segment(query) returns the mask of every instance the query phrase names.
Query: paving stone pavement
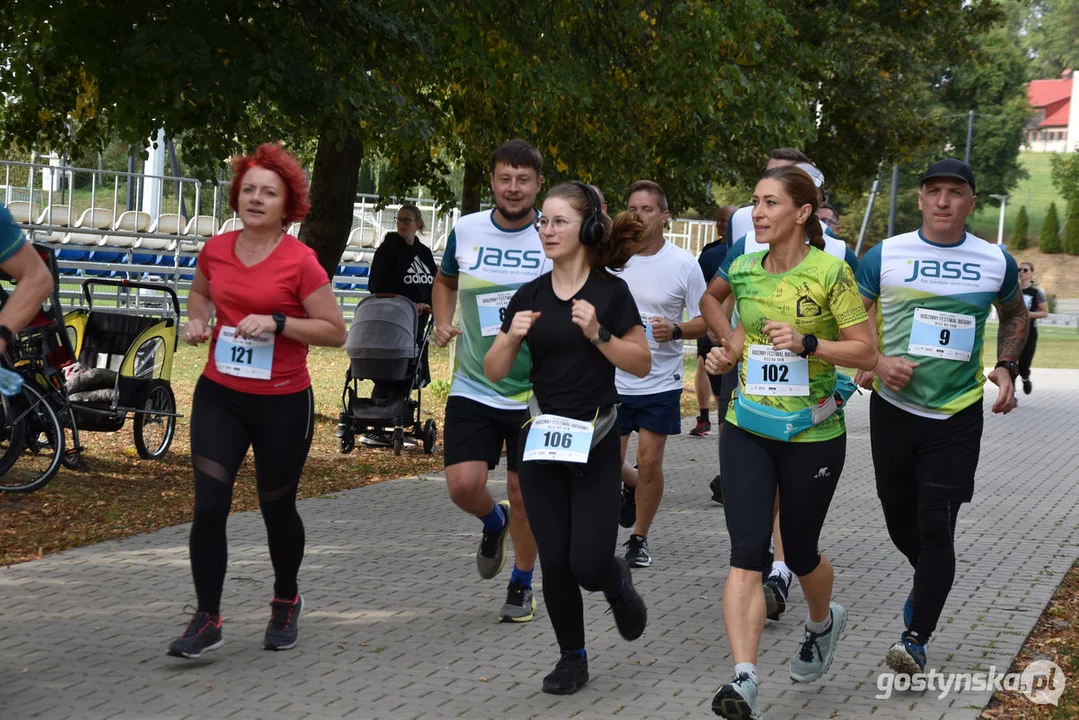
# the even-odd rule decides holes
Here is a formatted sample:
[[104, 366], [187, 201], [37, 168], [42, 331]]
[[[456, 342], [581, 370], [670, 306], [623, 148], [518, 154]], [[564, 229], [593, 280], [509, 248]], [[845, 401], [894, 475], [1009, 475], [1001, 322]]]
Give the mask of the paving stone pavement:
[[[509, 571], [492, 581], [480, 581], [473, 563], [480, 524], [451, 507], [441, 477], [403, 479], [300, 503], [309, 543], [300, 581], [307, 605], [297, 649], [279, 654], [259, 649], [273, 586], [261, 518], [255, 513], [235, 514], [229, 522], [230, 564], [224, 595], [225, 646], [195, 662], [165, 657], [165, 645], [185, 624], [184, 603], [193, 602], [185, 525], [0, 569], [0, 718], [278, 718], [411, 718], [580, 717], [673, 718], [710, 717], [710, 695], [731, 675], [732, 663], [721, 617], [721, 592], [729, 549], [722, 508], [711, 501], [707, 485], [716, 471], [716, 440], [682, 435], [670, 439], [666, 461], [667, 491], [650, 540], [656, 564], [635, 574], [635, 582], [648, 604], [650, 623], [642, 639], [629, 644], [619, 637], [601, 595], [585, 596], [591, 682], [575, 696], [557, 697], [540, 693], [541, 680], [558, 659], [554, 637], [540, 597], [536, 622], [515, 626], [496, 623]], [[1079, 550], [1076, 473], [1079, 462], [1079, 371], [1035, 371], [1036, 392], [1007, 418], [988, 413], [975, 499], [959, 516], [957, 580], [930, 650], [930, 664], [942, 672], [1005, 671]], [[848, 460], [820, 544], [837, 569], [835, 598], [849, 609], [848, 627], [828, 676], [813, 685], [791, 685], [785, 665], [796, 647], [806, 607], [796, 584], [789, 615], [765, 628], [761, 648], [762, 698], [766, 718], [976, 718], [991, 693], [899, 693], [876, 699], [886, 648], [898, 638], [911, 572], [888, 540], [873, 484], [868, 435], [868, 396], [854, 396], [848, 414]], [[496, 496], [505, 497], [504, 474], [490, 480]], [[343, 473], [357, 458], [342, 457]]]

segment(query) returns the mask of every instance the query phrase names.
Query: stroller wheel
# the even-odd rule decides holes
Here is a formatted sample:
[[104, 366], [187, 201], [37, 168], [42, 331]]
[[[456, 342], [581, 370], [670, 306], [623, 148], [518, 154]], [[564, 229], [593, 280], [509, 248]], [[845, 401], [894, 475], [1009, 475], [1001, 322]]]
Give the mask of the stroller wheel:
[[436, 440], [436, 424], [433, 419], [429, 419], [424, 423], [423, 434], [423, 449], [426, 454], [432, 454], [433, 452]]
[[397, 426], [393, 432], [392, 443], [392, 447], [394, 455], [398, 456], [402, 454], [404, 443], [404, 434], [402, 426]]
[[339, 442], [339, 450], [341, 454], [348, 454], [354, 449], [355, 443], [354, 433], [348, 432], [339, 436], [338, 440]]

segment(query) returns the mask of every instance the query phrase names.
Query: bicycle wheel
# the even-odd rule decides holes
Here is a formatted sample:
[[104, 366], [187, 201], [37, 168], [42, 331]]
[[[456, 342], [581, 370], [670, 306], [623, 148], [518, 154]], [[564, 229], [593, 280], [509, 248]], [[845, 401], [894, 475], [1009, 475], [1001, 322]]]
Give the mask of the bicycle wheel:
[[161, 380], [153, 380], [148, 385], [138, 405], [141, 412], [135, 414], [133, 427], [135, 444], [138, 454], [145, 459], [159, 459], [166, 453], [173, 439], [176, 419], [175, 415], [176, 409], [174, 395], [168, 382]]
[[54, 477], [60, 466], [63, 454], [64, 436], [63, 429], [54, 409], [37, 387], [27, 382], [19, 394], [3, 399], [3, 428], [0, 432], [0, 492], [31, 492], [44, 486]]

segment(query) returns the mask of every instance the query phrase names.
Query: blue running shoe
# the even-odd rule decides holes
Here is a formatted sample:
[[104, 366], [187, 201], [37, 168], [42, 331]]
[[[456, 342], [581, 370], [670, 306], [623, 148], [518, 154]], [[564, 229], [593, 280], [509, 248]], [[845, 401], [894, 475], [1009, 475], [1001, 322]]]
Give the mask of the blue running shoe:
[[912, 675], [924, 672], [926, 661], [926, 644], [918, 642], [916, 638], [908, 631], [903, 633], [901, 640], [893, 645], [886, 654], [885, 660], [888, 667], [900, 674]]

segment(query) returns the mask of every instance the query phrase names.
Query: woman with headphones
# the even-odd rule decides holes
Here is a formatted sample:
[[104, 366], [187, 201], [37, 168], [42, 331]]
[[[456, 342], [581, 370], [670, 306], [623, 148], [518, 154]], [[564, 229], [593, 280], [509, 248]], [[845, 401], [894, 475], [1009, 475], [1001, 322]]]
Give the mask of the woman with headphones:
[[647, 227], [634, 215], [624, 213], [613, 223], [602, 211], [598, 196], [592, 187], [574, 181], [551, 189], [536, 224], [553, 269], [518, 289], [506, 308], [503, 325], [485, 359], [485, 375], [496, 383], [508, 374], [523, 342], [527, 341], [531, 352], [533, 393], [521, 432], [520, 483], [529, 521], [538, 545], [546, 604], [562, 657], [543, 683], [544, 693], [572, 694], [588, 681], [581, 588], [603, 592], [611, 606], [619, 632], [630, 641], [642, 635], [647, 621], [646, 605], [633, 587], [629, 565], [615, 554], [621, 486], [620, 438], [614, 430], [617, 395], [614, 379], [616, 366], [641, 378], [649, 373], [652, 360], [638, 311], [626, 283], [606, 270], [622, 268], [636, 250], [640, 240], [660, 227]]

